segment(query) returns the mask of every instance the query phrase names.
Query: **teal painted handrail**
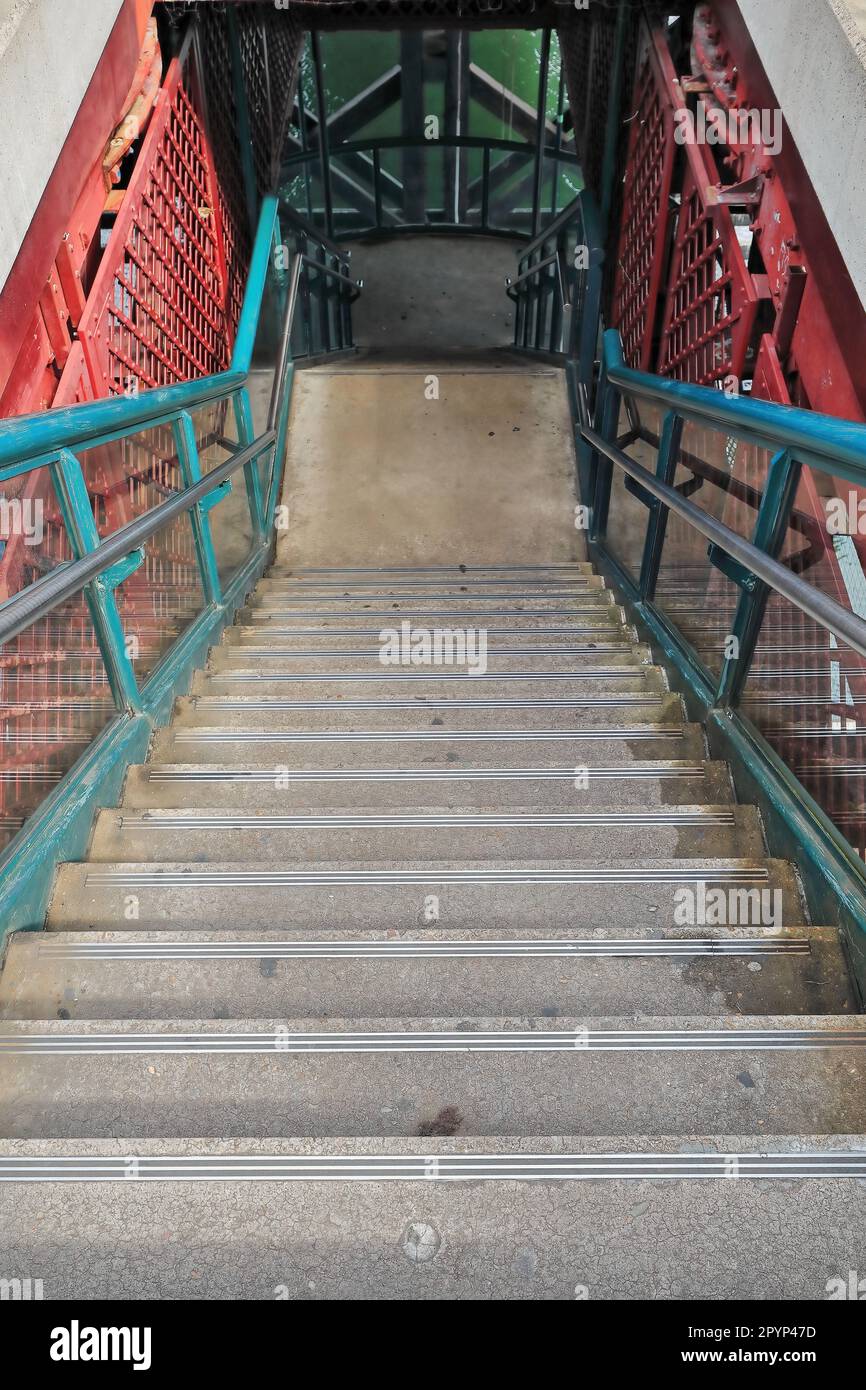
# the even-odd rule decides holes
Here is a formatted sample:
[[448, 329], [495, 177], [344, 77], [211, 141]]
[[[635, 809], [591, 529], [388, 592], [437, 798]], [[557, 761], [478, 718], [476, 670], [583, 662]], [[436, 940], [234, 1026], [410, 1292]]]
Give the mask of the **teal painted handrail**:
[[[856, 979], [866, 1000], [866, 869], [853, 847], [741, 706], [759, 640], [767, 625], [767, 600], [773, 588], [827, 632], [834, 632], [856, 652], [866, 652], [866, 622], [780, 563], [803, 467], [866, 488], [866, 425], [632, 370], [625, 364], [619, 332], [610, 329], [604, 336], [601, 379], [595, 410], [595, 429], [575, 411], [575, 438], [590, 451], [590, 469], [581, 478], [583, 498], [590, 510], [589, 552], [626, 604], [633, 620], [678, 674], [690, 716], [704, 722], [713, 755], [731, 762], [739, 789], [765, 809], [771, 850], [798, 863], [815, 919], [843, 925]], [[668, 517], [672, 512], [709, 541], [708, 558], [740, 591], [730, 630], [736, 645], [724, 655], [719, 674], [712, 673], [656, 595]], [[751, 541], [747, 541], [673, 489], [685, 421], [719, 432], [730, 441], [758, 446], [773, 455], [761, 494], [756, 493], [757, 510]], [[606, 537], [620, 519], [612, 490], [613, 470], [622, 468], [633, 496], [648, 509], [642, 556], [631, 556], [631, 573]], [[665, 411], [658, 439], [656, 472], [651, 474], [623, 451], [636, 438], [647, 438], [634, 417], [627, 438], [618, 442], [622, 399], [659, 406]]]
[[[584, 189], [539, 231], [538, 235], [518, 253], [518, 276], [506, 279], [506, 291], [515, 304], [514, 347], [520, 352], [549, 354], [564, 363], [572, 412], [577, 417], [588, 417], [593, 403], [605, 254], [601, 218], [591, 190]], [[581, 490], [587, 490], [591, 453], [578, 433], [575, 439]], [[578, 246], [585, 250], [584, 263], [577, 264], [574, 253]]]
[[[0, 481], [48, 465], [73, 556], [0, 606], [0, 641], [7, 641], [78, 592], [85, 595], [117, 714], [28, 820], [0, 857], [0, 932], [42, 926], [56, 863], [79, 857], [85, 849], [95, 809], [115, 802], [128, 765], [144, 757], [153, 729], [168, 719], [176, 697], [187, 689], [192, 674], [264, 570], [273, 548], [280, 461], [284, 456], [294, 365], [289, 344], [304, 257], [297, 257], [290, 275], [273, 253], [281, 243], [278, 199], [268, 196], [262, 204], [230, 370], [208, 378], [0, 422]], [[198, 572], [204, 599], [201, 610], [139, 688], [127, 648], [114, 591], [144, 559], [144, 544], [180, 514], [190, 516]], [[106, 538], [98, 534], [78, 450], [87, 450], [164, 425], [172, 428], [184, 489]], [[242, 471], [245, 476], [253, 540], [250, 555], [226, 585], [221, 582], [208, 514], [226, 494], [231, 474]], [[248, 391], [264, 300], [273, 277], [282, 293], [284, 325], [274, 370], [274, 385], [266, 430], [256, 435]], [[240, 444], [203, 477], [191, 412], [213, 402], [233, 402]], [[338, 292], [354, 298], [358, 287], [350, 282]], [[259, 471], [262, 455], [271, 459], [265, 480]]]
[[48, 457], [62, 449], [91, 448], [177, 417], [185, 410], [193, 410], [225, 398], [247, 386], [277, 225], [278, 199], [270, 195], [263, 202], [230, 369], [212, 376], [170, 386], [152, 388], [133, 396], [112, 397], [53, 410], [0, 420], [0, 481], [41, 466]]
[[740, 440], [773, 450], [790, 450], [800, 461], [831, 475], [866, 487], [866, 425], [797, 408], [740, 396], [729, 396], [721, 391], [639, 371], [626, 366], [619, 331], [609, 329], [604, 336], [604, 369], [607, 382], [613, 387], [677, 413], [683, 419], [724, 431]]

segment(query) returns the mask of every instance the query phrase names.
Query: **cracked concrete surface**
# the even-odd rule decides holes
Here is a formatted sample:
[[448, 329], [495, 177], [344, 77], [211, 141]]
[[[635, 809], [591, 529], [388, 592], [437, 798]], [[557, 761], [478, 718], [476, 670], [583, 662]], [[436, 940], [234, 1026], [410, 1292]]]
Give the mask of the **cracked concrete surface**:
[[[3, 1272], [21, 1268], [44, 1280], [46, 1299], [143, 1298], [253, 1300], [379, 1299], [390, 1300], [505, 1299], [528, 1300], [688, 1299], [825, 1300], [828, 1281], [863, 1266], [866, 1183], [856, 1180], [635, 1182], [510, 1183], [387, 1183], [113, 1184], [109, 1203], [104, 1186], [72, 1183], [0, 1190]], [[492, 1152], [489, 1139], [396, 1140], [339, 1142], [223, 1140], [217, 1145], [200, 1142], [143, 1141], [135, 1146], [140, 1153]], [[581, 1152], [643, 1151], [745, 1152], [755, 1150], [864, 1148], [862, 1137], [748, 1140], [694, 1135], [677, 1142], [630, 1137], [581, 1141]], [[431, 1227], [436, 1254], [422, 1261], [406, 1257], [406, 1231], [412, 1226]], [[20, 1151], [50, 1153], [57, 1145], [0, 1141], [0, 1157]], [[127, 1152], [121, 1143], [79, 1141], [75, 1149], [82, 1154]], [[534, 1140], [497, 1139], [497, 1152], [534, 1152]], [[550, 1152], [574, 1152], [573, 1140], [550, 1138], [544, 1144]]]

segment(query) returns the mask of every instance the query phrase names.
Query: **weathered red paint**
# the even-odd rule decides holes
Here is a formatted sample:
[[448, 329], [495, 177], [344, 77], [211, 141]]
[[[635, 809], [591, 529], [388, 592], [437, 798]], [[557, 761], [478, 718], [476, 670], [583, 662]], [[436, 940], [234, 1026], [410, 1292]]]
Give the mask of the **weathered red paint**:
[[142, 33], [142, 0], [125, 0], [77, 114], [0, 297], [0, 414], [14, 413], [13, 404], [23, 398], [20, 389], [8, 403], [4, 394], [22, 348], [38, 329], [33, 326], [39, 302], [65, 234], [79, 231], [70, 219], [93, 172], [100, 165], [106, 145], [119, 118], [140, 53]]

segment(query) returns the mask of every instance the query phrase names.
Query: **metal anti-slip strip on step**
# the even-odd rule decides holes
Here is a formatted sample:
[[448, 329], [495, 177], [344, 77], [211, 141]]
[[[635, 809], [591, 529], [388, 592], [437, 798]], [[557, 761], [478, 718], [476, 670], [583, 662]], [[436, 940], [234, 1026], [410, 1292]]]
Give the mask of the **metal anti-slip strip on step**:
[[173, 742], [180, 744], [283, 743], [354, 742], [412, 742], [473, 741], [496, 742], [662, 739], [683, 739], [684, 732], [681, 726], [659, 725], [655, 726], [609, 727], [563, 730], [389, 730], [342, 731], [338, 730], [306, 731], [260, 731], [238, 730], [201, 731], [176, 728], [171, 731]]
[[458, 563], [438, 566], [387, 566], [318, 568], [312, 567], [296, 568], [287, 573], [277, 568], [272, 573], [285, 575], [286, 579], [333, 574], [343, 575], [354, 574], [380, 575], [385, 574], [452, 574], [461, 576], [474, 574], [495, 573], [507, 574], [512, 573], [564, 572], [579, 575], [593, 572], [588, 568], [582, 567], [582, 562], [571, 562], [530, 565], [462, 565]]
[[[231, 660], [268, 659], [340, 660], [369, 658], [381, 663], [382, 678], [394, 679], [403, 668], [399, 665], [389, 665], [381, 661], [381, 647], [348, 649], [332, 648], [318, 650], [304, 650], [287, 647], [238, 644], [219, 649]], [[418, 662], [425, 670], [405, 673], [420, 679], [468, 678], [477, 681], [482, 679], [503, 680], [515, 676], [524, 679], [547, 679], [561, 674], [573, 679], [626, 678], [634, 673], [634, 669], [619, 667], [612, 670], [582, 670], [575, 674], [540, 671], [495, 673], [488, 671], [476, 674], [453, 671], [442, 664]], [[487, 652], [488, 659], [517, 656], [553, 656], [566, 657], [587, 654], [578, 646], [532, 646], [528, 647], [495, 648]], [[338, 679], [372, 679], [370, 672], [338, 673]], [[478, 664], [477, 660], [464, 658], [447, 665], [457, 667]], [[308, 673], [308, 679], [322, 679], [318, 673]], [[599, 649], [593, 645], [589, 650], [596, 655]]]
[[[372, 637], [379, 638], [382, 627], [365, 628], [356, 626], [348, 628], [330, 627], [306, 627], [294, 626], [282, 628], [270, 622], [252, 627], [248, 624], [244, 625], [247, 632], [255, 632], [259, 638], [265, 633], [280, 637]], [[565, 626], [522, 628], [495, 628], [485, 624], [484, 629], [488, 637], [501, 636], [517, 639], [530, 635], [535, 636], [590, 637], [599, 631], [598, 627], [587, 627]], [[618, 643], [615, 649], [620, 650], [625, 643]]]
[[[365, 608], [356, 615], [365, 619], [387, 620], [392, 626], [396, 619], [407, 618], [441, 619], [450, 624], [463, 619], [477, 627], [480, 618], [539, 618], [552, 619], [573, 617], [575, 613], [599, 612], [612, 621], [603, 625], [612, 632], [615, 626], [613, 619], [618, 610], [615, 604], [572, 604], [565, 608], [548, 608], [541, 610], [522, 608], [513, 608], [505, 610], [463, 610], [381, 609], [373, 610]], [[317, 620], [345, 619], [353, 615], [341, 609], [326, 609], [315, 611], [293, 609], [286, 604], [257, 603], [253, 611], [257, 614], [269, 614]], [[599, 626], [594, 631], [604, 630]]]
[[[424, 671], [408, 671], [397, 667], [380, 670], [328, 673], [263, 671], [257, 667], [239, 670], [223, 669], [208, 670], [206, 674], [210, 682], [248, 684], [257, 681], [337, 681], [424, 681], [428, 682], [468, 680], [475, 682], [490, 680], [495, 682], [577, 680], [585, 678], [580, 671], [551, 672], [547, 671], [473, 673], [433, 667]], [[571, 647], [569, 655], [595, 655], [624, 650], [621, 645], [594, 645], [590, 648]], [[617, 668], [632, 676], [645, 673], [648, 667], [637, 661], [633, 666]], [[248, 648], [237, 648], [245, 656], [251, 655]], [[305, 653], [308, 658], [316, 658], [319, 653]], [[348, 653], [334, 652], [332, 656], [344, 656]], [[276, 652], [277, 656], [294, 654]], [[274, 649], [268, 649], [271, 656]], [[532, 654], [539, 654], [534, 648]]]
[[123, 830], [214, 830], [290, 828], [325, 829], [406, 828], [535, 828], [617, 826], [637, 827], [660, 826], [667, 827], [736, 826], [736, 814], [731, 807], [704, 807], [682, 808], [671, 807], [664, 810], [572, 813], [397, 813], [369, 813], [291, 814], [199, 812], [194, 810], [187, 813], [147, 811], [132, 815], [120, 814], [119, 823]]
[[335, 959], [368, 960], [435, 959], [653, 958], [700, 957], [704, 956], [751, 957], [810, 955], [811, 946], [807, 938], [692, 939], [631, 941], [627, 940], [447, 941], [402, 940], [398, 941], [257, 941], [208, 942], [200, 941], [162, 943], [86, 942], [63, 946], [41, 939], [38, 948], [40, 956], [52, 959], [102, 961], [226, 960], [237, 959]]
[[809, 1152], [723, 1153], [459, 1154], [238, 1154], [89, 1156], [84, 1155], [0, 1157], [0, 1183], [51, 1182], [307, 1182], [508, 1181], [512, 1182], [734, 1180], [866, 1179], [866, 1149]]
[[637, 866], [632, 869], [607, 869], [600, 867], [577, 869], [496, 868], [482, 869], [455, 869], [426, 865], [412, 869], [388, 870], [381, 869], [299, 870], [230, 869], [213, 866], [178, 869], [99, 869], [86, 866], [85, 883], [94, 886], [156, 887], [160, 888], [346, 886], [364, 887], [421, 884], [460, 885], [530, 884], [567, 885], [571, 884], [722, 883], [758, 884], [769, 881], [769, 869], [759, 864], [744, 866], [738, 864], [684, 865], [673, 867]]
[[377, 1053], [569, 1052], [746, 1051], [836, 1049], [866, 1046], [866, 1029], [596, 1030], [585, 1028], [551, 1031], [465, 1031], [333, 1033], [293, 1033], [286, 1028], [250, 1033], [155, 1033], [5, 1034], [0, 1037], [0, 1055], [72, 1056], [165, 1054], [190, 1055]]
[[[277, 777], [290, 782], [392, 782], [557, 781], [575, 782], [575, 768], [504, 768], [434, 769], [424, 770], [394, 768], [349, 770], [339, 769], [300, 769], [227, 767], [172, 767], [160, 768], [145, 766], [146, 779], [153, 784], [185, 783], [260, 782], [273, 783]], [[659, 763], [649, 765], [630, 764], [612, 767], [590, 767], [584, 770], [589, 781], [623, 781], [680, 778], [706, 780], [706, 770], [702, 764]]]
[[[489, 699], [469, 700], [424, 697], [411, 699], [361, 699], [289, 700], [261, 698], [234, 699], [219, 697], [195, 697], [193, 702], [196, 709], [239, 712], [250, 711], [271, 711], [328, 710], [332, 712], [344, 710], [453, 710], [591, 708], [601, 705], [621, 706], [624, 702], [620, 699], [608, 700], [604, 698]], [[640, 700], [641, 704], [657, 703], [655, 697]], [[73, 704], [70, 709], [78, 708]]]
[[[567, 592], [572, 589], [585, 589], [596, 576], [584, 573], [574, 573], [548, 580], [538, 576], [509, 579], [503, 574], [491, 579], [475, 578], [468, 585], [465, 578], [459, 575], [452, 577], [442, 576], [434, 582], [437, 587], [458, 588], [462, 593], [512, 584], [525, 586], [528, 582], [545, 585], [557, 592]], [[261, 586], [263, 592], [300, 592], [311, 589], [336, 589], [341, 591], [338, 597], [353, 597], [352, 590], [375, 589], [387, 589], [388, 583], [381, 579], [345, 581], [309, 578], [305, 579], [271, 575]], [[422, 589], [431, 585], [431, 580], [415, 580], [406, 578], [396, 581], [405, 588]], [[597, 583], [593, 588], [602, 589]]]
[[[554, 590], [531, 590], [488, 592], [482, 593], [471, 590], [456, 593], [438, 592], [405, 593], [401, 592], [372, 595], [343, 593], [334, 595], [291, 593], [286, 595], [290, 603], [315, 603], [332, 602], [340, 604], [369, 603], [373, 597], [380, 602], [452, 601], [458, 598], [460, 602], [483, 603], [490, 601], [535, 599], [553, 599], [566, 601], [598, 595], [603, 601], [600, 606], [608, 606], [610, 602], [609, 592], [599, 587], [590, 588], [584, 583], [570, 580], [568, 584], [557, 585]], [[272, 593], [279, 598], [279, 590], [264, 590], [265, 594]]]

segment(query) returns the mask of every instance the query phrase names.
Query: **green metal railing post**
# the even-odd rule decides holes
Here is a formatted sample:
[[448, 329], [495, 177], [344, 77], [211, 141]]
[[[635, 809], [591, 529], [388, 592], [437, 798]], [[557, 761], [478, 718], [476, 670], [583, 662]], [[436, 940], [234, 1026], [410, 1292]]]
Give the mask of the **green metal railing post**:
[[[666, 532], [669, 512], [667, 507], [657, 499], [652, 499], [639, 585], [641, 598], [645, 600], [653, 600], [655, 595]], [[665, 417], [660, 440], [657, 461], [656, 476], [671, 487], [675, 481], [684, 421], [672, 410]]]
[[[222, 603], [221, 587], [208, 514], [209, 510], [226, 496], [231, 489], [231, 479], [227, 480], [205, 498], [194, 504], [189, 513], [203, 591], [207, 603]], [[174, 430], [180, 471], [185, 487], [189, 487], [200, 481], [202, 476], [193, 420], [187, 412], [183, 412], [175, 423]]]
[[[117, 604], [114, 589], [143, 562], [143, 550], [133, 550], [125, 560], [100, 574], [85, 587], [84, 593], [116, 707], [120, 710], [140, 711], [141, 701], [138, 686]], [[73, 555], [77, 560], [99, 548], [100, 540], [80, 463], [73, 453], [64, 449], [50, 468], [53, 485]]]
[[[726, 656], [717, 691], [716, 704], [725, 709], [739, 703], [749, 673], [766, 612], [770, 589], [764, 582], [751, 574], [740, 576], [734, 573], [729, 576], [741, 586], [741, 592], [730, 636], [736, 639], [737, 656]], [[801, 464], [793, 459], [789, 451], [781, 451], [771, 461], [752, 540], [754, 545], [777, 560], [783, 548], [802, 470]]]

